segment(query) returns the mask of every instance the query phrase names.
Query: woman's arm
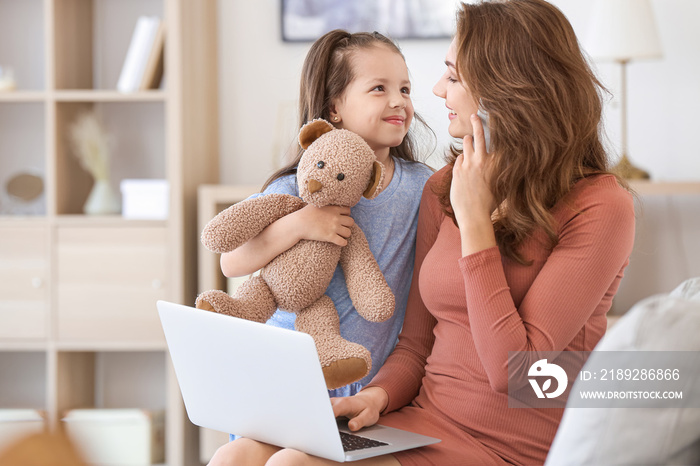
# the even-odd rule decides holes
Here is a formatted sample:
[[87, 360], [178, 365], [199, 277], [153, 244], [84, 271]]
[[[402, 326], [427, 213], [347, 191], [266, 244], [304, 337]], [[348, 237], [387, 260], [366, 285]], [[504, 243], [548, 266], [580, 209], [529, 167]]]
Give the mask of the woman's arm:
[[483, 128], [481, 121], [475, 114], [471, 118], [474, 136], [465, 136], [463, 142], [463, 153], [456, 158], [452, 173], [452, 181], [450, 193], [450, 201], [460, 232], [462, 251], [462, 257], [497, 245], [491, 217], [496, 205], [487, 181], [485, 164], [488, 156], [486, 152]]
[[614, 179], [601, 180], [598, 186], [590, 186], [569, 200], [574, 207], [559, 231], [559, 244], [554, 248], [519, 306], [515, 306], [505, 274], [501, 256], [497, 247], [490, 214], [496, 205], [486, 183], [484, 162], [487, 158], [481, 124], [478, 118], [472, 118], [474, 129], [474, 149], [470, 135], [464, 138], [464, 153], [454, 165], [451, 201], [460, 230], [463, 257], [459, 263], [464, 282], [469, 320], [476, 348], [493, 390], [508, 393], [508, 351], [530, 351], [533, 359], [519, 358], [520, 366], [510, 372], [518, 379], [538, 357], [535, 352], [564, 350], [580, 331], [607, 294], [616, 289], [631, 252], [634, 238], [634, 206], [630, 195], [618, 186]]
[[266, 265], [273, 259], [303, 239], [332, 242], [341, 246], [345, 246], [350, 235], [350, 228], [354, 223], [348, 207], [330, 206], [320, 208], [310, 205], [287, 215], [272, 223], [259, 234], [233, 251], [221, 255], [220, 263], [222, 272], [228, 277], [235, 277], [247, 275], [255, 272]]
[[476, 349], [493, 389], [507, 394], [509, 351], [526, 352], [530, 358], [517, 358], [518, 367], [511, 367], [512, 378], [526, 382], [525, 374], [532, 363], [539, 359], [536, 352], [550, 351], [559, 352], [567, 348], [596, 310], [601, 314], [607, 311], [631, 252], [634, 239], [634, 207], [630, 194], [618, 187], [614, 178], [603, 179], [574, 195], [572, 213], [559, 230], [559, 242], [553, 249], [517, 308], [514, 303], [505, 274], [501, 254], [496, 246], [461, 258], [459, 264], [464, 280], [469, 321]]

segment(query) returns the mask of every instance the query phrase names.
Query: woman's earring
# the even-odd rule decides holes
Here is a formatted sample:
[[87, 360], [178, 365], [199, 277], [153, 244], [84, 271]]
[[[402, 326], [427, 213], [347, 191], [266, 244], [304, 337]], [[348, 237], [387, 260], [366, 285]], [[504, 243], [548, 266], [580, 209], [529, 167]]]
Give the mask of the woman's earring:
[[337, 122], [341, 119], [337, 116], [334, 116], [333, 119], [334, 122]]

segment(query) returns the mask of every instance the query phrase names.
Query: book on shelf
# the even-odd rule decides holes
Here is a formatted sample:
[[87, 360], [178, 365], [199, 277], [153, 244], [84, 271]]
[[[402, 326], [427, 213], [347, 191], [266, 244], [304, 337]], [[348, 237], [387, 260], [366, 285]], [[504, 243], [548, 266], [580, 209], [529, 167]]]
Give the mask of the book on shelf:
[[157, 29], [155, 38], [146, 62], [143, 75], [139, 86], [139, 90], [145, 90], [158, 88], [163, 77], [164, 63], [165, 26], [163, 22], [160, 22]]
[[165, 32], [163, 23], [160, 18], [153, 16], [142, 16], [138, 18], [117, 84], [117, 90], [126, 93], [157, 87], [162, 76], [163, 64], [163, 53]]

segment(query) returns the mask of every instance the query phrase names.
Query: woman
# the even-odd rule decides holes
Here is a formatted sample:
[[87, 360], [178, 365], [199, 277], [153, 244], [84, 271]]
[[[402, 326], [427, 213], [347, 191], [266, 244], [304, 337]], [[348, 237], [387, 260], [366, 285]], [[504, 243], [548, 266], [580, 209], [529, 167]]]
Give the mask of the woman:
[[[443, 439], [441, 443], [367, 461], [363, 464], [396, 465], [542, 464], [562, 416], [563, 409], [508, 408], [509, 352], [531, 355], [511, 370], [522, 375], [543, 351], [591, 351], [605, 331], [607, 313], [632, 249], [634, 233], [633, 198], [607, 170], [607, 158], [600, 140], [601, 87], [585, 61], [571, 26], [560, 11], [543, 0], [508, 0], [464, 5], [458, 13], [457, 34], [446, 56], [447, 70], [433, 90], [449, 108], [450, 135], [463, 139], [463, 151], [456, 151], [454, 161], [431, 177], [424, 189], [420, 207], [414, 275], [403, 329], [397, 347], [372, 382], [356, 396], [332, 399], [336, 415], [349, 417], [352, 430], [377, 422]], [[239, 452], [260, 455], [258, 464], [331, 464], [298, 452], [246, 441]], [[490, 146], [487, 152], [482, 124], [476, 114], [479, 107], [489, 115]]]

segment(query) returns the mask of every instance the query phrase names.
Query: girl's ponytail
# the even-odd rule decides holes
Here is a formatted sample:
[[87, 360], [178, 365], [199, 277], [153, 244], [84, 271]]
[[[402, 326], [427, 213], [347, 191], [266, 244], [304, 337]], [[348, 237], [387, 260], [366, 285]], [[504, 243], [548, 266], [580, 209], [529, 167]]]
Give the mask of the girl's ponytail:
[[[328, 119], [330, 115], [330, 101], [337, 97], [331, 88], [338, 87], [333, 85], [336, 79], [329, 79], [329, 75], [334, 75], [333, 71], [337, 66], [336, 52], [346, 50], [352, 34], [340, 29], [331, 31], [315, 41], [308, 53], [303, 66], [300, 83], [299, 118], [299, 127], [315, 118], [321, 118]], [[342, 86], [341, 94], [346, 86]]]

